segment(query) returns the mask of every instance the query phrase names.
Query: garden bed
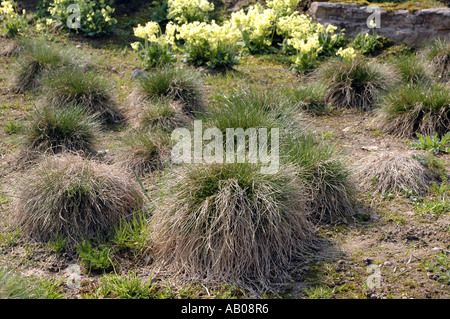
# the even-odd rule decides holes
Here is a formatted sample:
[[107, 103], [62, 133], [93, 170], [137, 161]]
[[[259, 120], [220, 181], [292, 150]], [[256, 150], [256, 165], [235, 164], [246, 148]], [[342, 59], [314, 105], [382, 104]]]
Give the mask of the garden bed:
[[[143, 6], [140, 11], [119, 15], [112, 9], [96, 11], [100, 22], [75, 31], [58, 27], [55, 16], [47, 14], [41, 19], [33, 14], [6, 10], [9, 24], [1, 22], [0, 63], [0, 298], [287, 298], [291, 299], [390, 298], [449, 298], [450, 187], [448, 183], [450, 156], [449, 41], [440, 40], [415, 48], [394, 44], [371, 29], [370, 34], [347, 38], [334, 27], [314, 23], [287, 5], [275, 1], [268, 7], [255, 7], [250, 11], [217, 16], [209, 5], [197, 15], [198, 23], [185, 23], [185, 13], [161, 19], [161, 6]], [[184, 137], [194, 135], [201, 119], [205, 145], [212, 143], [212, 135], [224, 145], [226, 129], [268, 129], [267, 144], [273, 152], [279, 128], [279, 171], [263, 174], [264, 165], [245, 159], [243, 163], [175, 162], [171, 154], [175, 143], [171, 132]], [[380, 281], [370, 281], [378, 271]], [[207, 19], [221, 17], [215, 24]]]

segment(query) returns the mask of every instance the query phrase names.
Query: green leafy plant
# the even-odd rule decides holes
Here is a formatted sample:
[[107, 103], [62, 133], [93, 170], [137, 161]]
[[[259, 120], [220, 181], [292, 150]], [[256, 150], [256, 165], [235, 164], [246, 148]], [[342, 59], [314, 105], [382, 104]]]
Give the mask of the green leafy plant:
[[354, 48], [358, 50], [361, 54], [366, 55], [373, 56], [378, 54], [386, 48], [392, 45], [392, 41], [386, 37], [378, 35], [375, 31], [371, 34], [365, 33], [361, 33], [356, 36], [350, 44]]
[[28, 20], [24, 9], [21, 16], [17, 11], [17, 4], [12, 0], [2, 1], [0, 8], [0, 29], [1, 33], [7, 37], [12, 38], [16, 36], [20, 33], [25, 31], [28, 26]]
[[14, 119], [7, 119], [3, 124], [5, 132], [6, 132], [9, 134], [15, 134], [20, 132], [23, 130], [24, 126], [22, 122]]
[[68, 10], [69, 5], [74, 4], [78, 6], [80, 14], [79, 20], [80, 24], [79, 30], [81, 31], [83, 35], [91, 37], [104, 35], [111, 33], [118, 21], [111, 15], [114, 13], [115, 9], [111, 7], [111, 1], [105, 0], [101, 1], [81, 0], [61, 0], [59, 1], [54, 1], [49, 4], [48, 10], [52, 18], [51, 17], [53, 23], [63, 29], [68, 29], [67, 21], [73, 12], [73, 11]]
[[127, 276], [111, 275], [106, 275], [102, 277], [100, 286], [94, 293], [84, 297], [93, 298], [108, 298], [131, 299], [165, 299], [174, 298], [174, 294], [170, 286], [162, 287], [154, 283], [151, 278], [144, 279], [135, 272], [131, 272]]
[[168, 12], [169, 6], [167, 1], [154, 1], [153, 3], [152, 12], [151, 17], [150, 15], [151, 20], [157, 22], [157, 23], [165, 25], [169, 19], [168, 18]]
[[340, 287], [334, 287], [333, 289], [327, 286], [317, 286], [309, 288], [305, 288], [303, 291], [307, 296], [310, 299], [332, 299], [334, 295], [342, 289], [344, 285]]
[[167, 17], [175, 22], [176, 24], [181, 25], [198, 21], [199, 22], [203, 22], [207, 21], [209, 17], [209, 13], [214, 10], [214, 4], [206, 0], [194, 0], [190, 1], [184, 0], [167, 0], [168, 4], [168, 13]]
[[49, 12], [48, 11], [49, 8], [51, 3], [54, 1], [50, 0], [38, 0], [37, 7], [36, 5], [37, 10], [36, 11], [36, 15], [41, 18], [47, 16]]
[[182, 25], [177, 28], [177, 38], [184, 41], [184, 45], [182, 49], [185, 53], [185, 61], [194, 66], [205, 66], [212, 69], [229, 69], [239, 63], [239, 54], [240, 46], [239, 42], [241, 35], [238, 29], [227, 21], [223, 25], [219, 25], [212, 21], [211, 23], [197, 22]]
[[175, 43], [175, 36], [176, 28], [174, 24], [170, 23], [166, 25], [165, 33], [163, 34], [160, 26], [157, 22], [151, 21], [144, 26], [138, 25], [134, 30], [134, 35], [139, 38], [144, 39], [144, 45], [140, 42], [135, 42], [131, 44], [132, 48], [138, 52], [138, 56], [144, 67], [148, 69], [173, 63], [177, 61], [175, 54], [177, 47]]
[[48, 243], [48, 247], [52, 250], [58, 253], [62, 253], [64, 250], [65, 252], [66, 244], [67, 239], [60, 235], [57, 236], [49, 241]]
[[104, 245], [93, 246], [89, 240], [79, 244], [76, 248], [77, 253], [78, 253], [80, 258], [83, 265], [90, 270], [99, 271], [107, 271], [112, 269], [113, 265], [112, 256], [113, 258], [113, 251], [111, 247]]
[[421, 215], [428, 214], [432, 214], [436, 216], [440, 216], [446, 213], [450, 212], [450, 186], [446, 179], [441, 183], [434, 183], [430, 188], [430, 196], [417, 200], [415, 204], [416, 209]]
[[309, 73], [315, 70], [319, 64], [318, 57], [319, 59], [319, 52], [315, 50], [312, 50], [308, 52], [301, 52], [291, 58], [291, 59], [293, 63], [291, 68], [301, 73]]
[[147, 225], [146, 210], [141, 210], [133, 215], [132, 221], [122, 221], [116, 229], [112, 238], [112, 241], [118, 249], [129, 249], [133, 251], [136, 255], [142, 252], [146, 248], [146, 244], [148, 240]]
[[345, 47], [347, 41], [345, 38], [345, 34], [343, 30], [339, 31], [341, 32], [335, 33], [323, 31], [318, 33], [318, 39], [321, 49], [319, 52], [319, 57], [322, 58], [328, 57], [335, 56], [339, 48]]
[[418, 140], [414, 142], [408, 143], [409, 146], [414, 149], [420, 149], [429, 151], [436, 155], [440, 153], [448, 153], [450, 150], [450, 146], [447, 145], [450, 144], [450, 131], [441, 137], [440, 139], [436, 133], [432, 134], [434, 135], [426, 136], [419, 133], [416, 133]]
[[445, 251], [447, 252], [440, 253], [434, 260], [425, 262], [425, 266], [426, 270], [431, 272], [435, 274], [437, 276], [437, 280], [442, 283], [448, 285], [450, 285], [450, 251]]

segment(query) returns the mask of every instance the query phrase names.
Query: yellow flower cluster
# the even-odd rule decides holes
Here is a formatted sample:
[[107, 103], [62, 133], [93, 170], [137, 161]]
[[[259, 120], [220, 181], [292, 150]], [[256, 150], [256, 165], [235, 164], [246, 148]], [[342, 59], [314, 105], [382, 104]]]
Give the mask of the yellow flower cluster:
[[104, 2], [105, 0], [96, 1], [86, 0], [55, 0], [50, 4], [49, 11], [53, 18], [53, 22], [60, 23], [65, 25], [68, 18], [73, 12], [68, 12], [67, 9], [69, 5], [74, 4], [78, 6], [80, 10], [81, 31], [88, 35], [92, 35], [110, 32], [112, 28], [117, 22], [117, 20], [111, 16], [115, 10]]
[[280, 17], [277, 22], [277, 33], [287, 38], [302, 38], [306, 37], [309, 33], [315, 33], [317, 29], [317, 25], [311, 22], [311, 18], [308, 16], [303, 14], [301, 15], [295, 13], [290, 15]]
[[183, 40], [188, 44], [194, 46], [202, 46], [206, 42], [211, 50], [215, 50], [220, 46], [235, 45], [241, 36], [240, 31], [232, 24], [228, 21], [221, 26], [219, 25], [213, 20], [211, 23], [199, 22], [198, 21], [180, 26], [177, 29], [177, 38]]
[[351, 47], [345, 48], [347, 49], [342, 49], [342, 47], [337, 51], [336, 55], [343, 57], [345, 59], [351, 60], [355, 58], [357, 54], [356, 53], [355, 49]]
[[[337, 26], [330, 25], [325, 28], [321, 23], [312, 23], [311, 18], [305, 15], [295, 12], [290, 15], [281, 17], [277, 22], [277, 33], [287, 39], [287, 44], [293, 47], [298, 51], [302, 53], [308, 53], [312, 51], [320, 52], [321, 49], [319, 41], [319, 33], [333, 33], [337, 30]], [[334, 40], [337, 35], [332, 35], [332, 40]]]
[[15, 5], [14, 1], [8, 0], [10, 1], [3, 1], [1, 2], [0, 13], [4, 15], [8, 18], [12, 18], [17, 17], [18, 14], [16, 13], [14, 8], [15, 6]]
[[247, 13], [242, 10], [232, 13], [230, 21], [236, 28], [242, 31], [247, 33], [251, 41], [252, 40], [262, 42], [269, 47], [272, 43], [272, 34], [275, 21], [276, 17], [274, 10], [270, 9], [265, 9], [259, 4], [257, 4], [249, 7]]
[[24, 9], [21, 16], [16, 10], [17, 6], [13, 0], [3, 1], [2, 0], [0, 8], [0, 33], [5, 35], [8, 37], [13, 37], [26, 29], [28, 25], [28, 21], [26, 17], [26, 12]]
[[282, 16], [292, 14], [297, 6], [299, 4], [300, 0], [267, 0], [266, 3], [268, 7], [274, 10], [277, 15]]
[[160, 27], [158, 23], [153, 21], [149, 21], [144, 27], [140, 24], [135, 28], [133, 30], [136, 37], [144, 39], [156, 39], [156, 35], [160, 33]]
[[197, 21], [202, 21], [206, 18], [207, 13], [214, 10], [214, 4], [209, 2], [206, 0], [168, 0], [168, 13], [167, 18], [174, 20], [178, 24], [182, 24]]
[[[177, 27], [172, 23], [174, 22], [169, 22], [166, 26], [166, 30], [164, 34], [162, 34], [161, 29], [158, 23], [153, 21], [149, 21], [145, 26], [139, 25], [133, 29], [136, 37], [144, 39], [152, 43], [157, 43], [163, 45], [169, 44], [175, 47], [175, 35]], [[139, 41], [131, 44], [132, 48], [135, 50], [139, 50]]]
[[315, 34], [309, 35], [307, 38], [303, 39], [295, 38], [289, 39], [288, 38], [287, 43], [293, 47], [298, 51], [302, 53], [309, 53], [313, 51], [318, 52], [322, 49], [320, 44], [319, 41], [319, 37], [317, 33]]

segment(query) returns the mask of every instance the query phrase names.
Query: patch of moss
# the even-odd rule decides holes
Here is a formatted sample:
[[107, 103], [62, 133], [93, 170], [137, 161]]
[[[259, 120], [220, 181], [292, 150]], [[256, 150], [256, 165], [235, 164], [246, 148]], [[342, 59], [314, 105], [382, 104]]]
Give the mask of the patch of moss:
[[335, 3], [349, 3], [347, 4], [354, 3], [363, 6], [375, 5], [385, 9], [386, 12], [390, 12], [400, 10], [408, 10], [409, 12], [413, 12], [418, 10], [434, 8], [446, 7], [444, 4], [436, 0], [414, 1], [405, 1], [399, 0], [401, 1], [391, 0], [376, 0], [372, 1], [360, 0], [342, 0], [344, 1], [336, 0], [332, 0], [328, 2]]

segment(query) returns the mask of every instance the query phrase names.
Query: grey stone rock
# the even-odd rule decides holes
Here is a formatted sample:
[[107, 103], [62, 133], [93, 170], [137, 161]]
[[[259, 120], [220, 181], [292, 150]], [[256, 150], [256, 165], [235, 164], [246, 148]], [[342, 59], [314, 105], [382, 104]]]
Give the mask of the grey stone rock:
[[132, 75], [131, 78], [132, 80], [137, 78], [143, 76], [145, 73], [137, 69], [135, 70], [134, 70]]
[[[410, 46], [415, 47], [422, 45], [434, 38], [439, 37], [450, 40], [450, 8], [438, 8], [418, 10], [413, 12], [405, 10], [400, 10], [388, 12], [382, 8], [380, 19], [381, 26], [375, 30], [378, 34], [387, 36], [395, 42], [402, 42]], [[366, 23], [367, 19], [372, 13], [367, 10], [368, 6], [362, 6], [357, 4], [313, 2], [310, 8], [310, 13], [314, 21], [327, 25], [331, 24], [336, 26], [340, 29], [345, 29], [345, 33], [347, 37], [353, 37], [360, 33], [366, 33], [370, 31]]]

